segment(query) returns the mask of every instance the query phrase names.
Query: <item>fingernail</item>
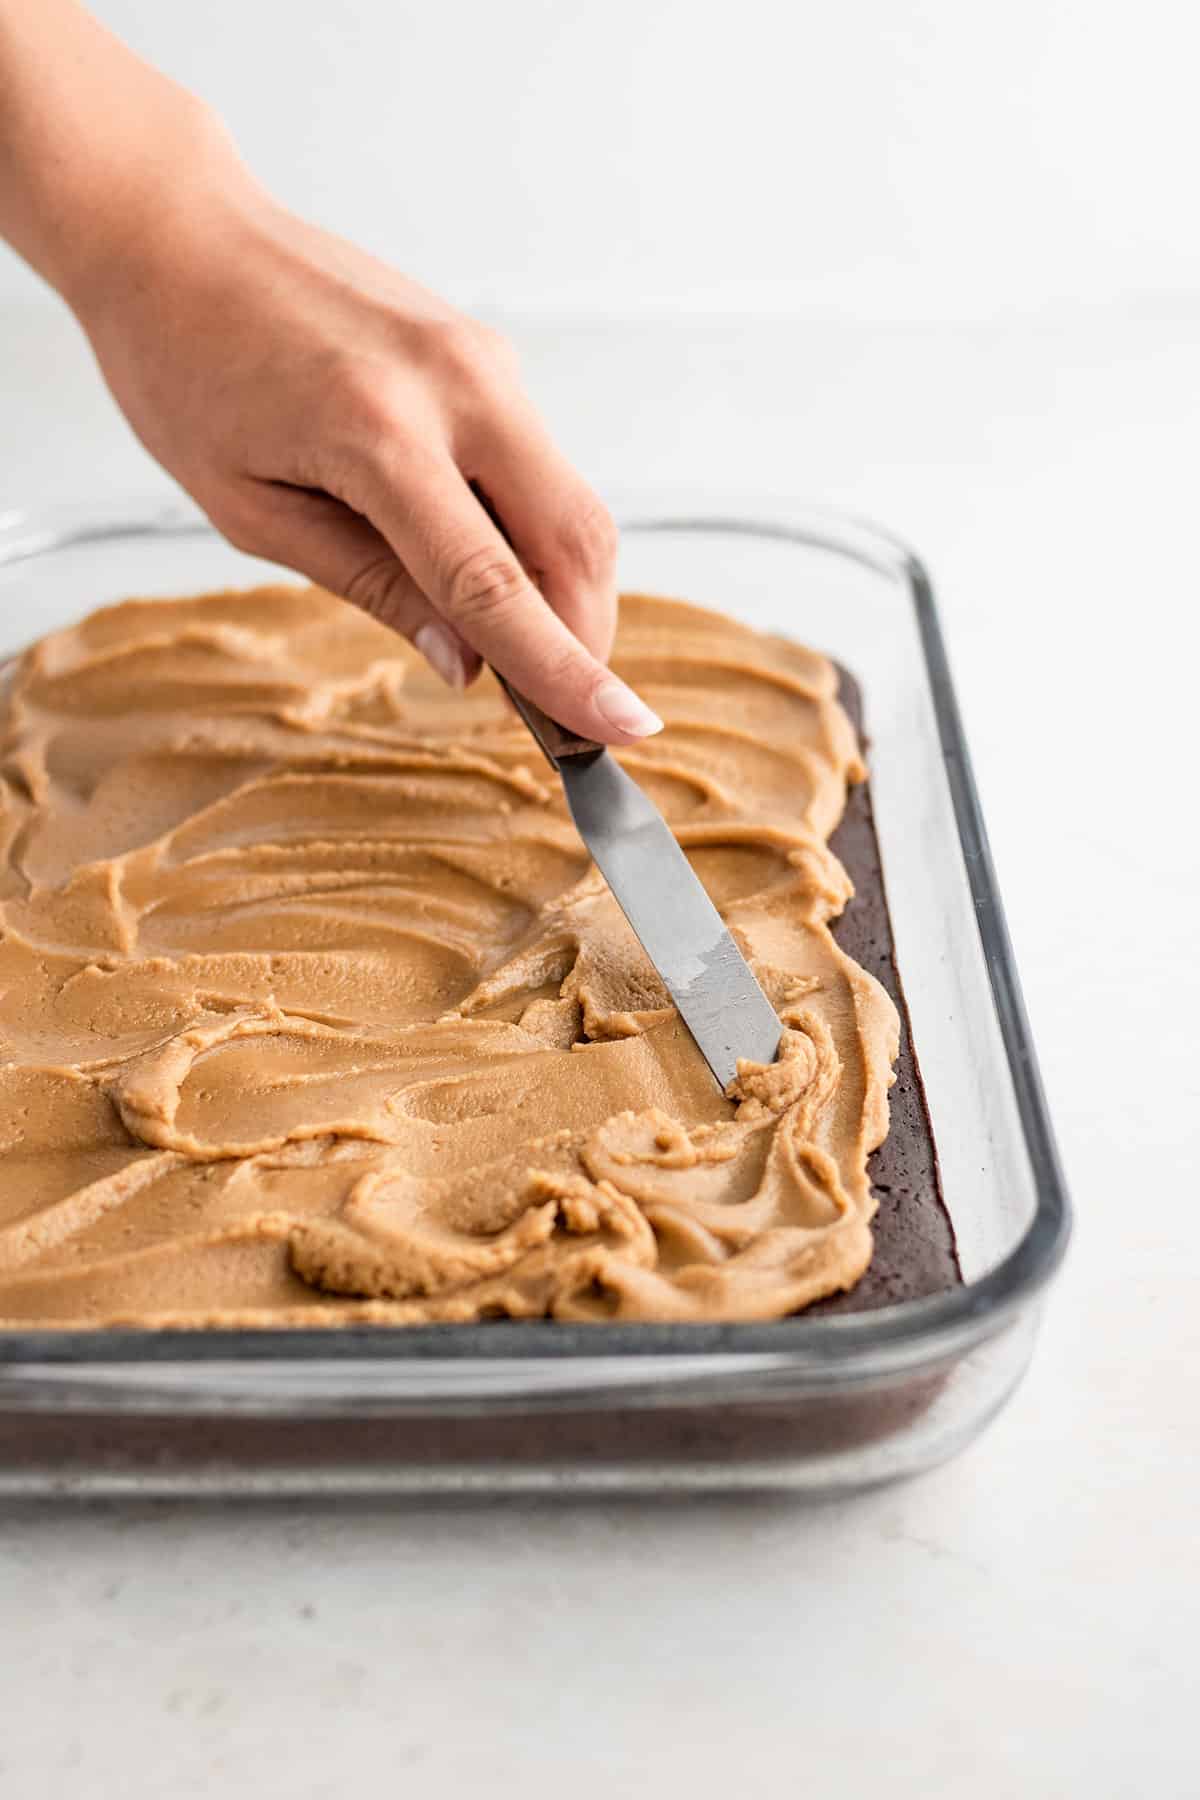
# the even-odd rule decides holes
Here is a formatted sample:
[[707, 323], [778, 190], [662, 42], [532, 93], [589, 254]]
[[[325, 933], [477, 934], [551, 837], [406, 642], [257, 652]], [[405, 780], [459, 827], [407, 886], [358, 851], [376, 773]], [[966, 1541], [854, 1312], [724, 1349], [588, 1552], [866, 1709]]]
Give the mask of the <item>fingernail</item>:
[[640, 738], [647, 737], [663, 730], [663, 721], [623, 682], [614, 677], [601, 685], [593, 696], [597, 709], [608, 723], [621, 732]]
[[452, 688], [461, 689], [466, 686], [466, 667], [461, 649], [456, 639], [439, 624], [431, 621], [422, 625], [414, 634], [413, 643], [438, 675]]

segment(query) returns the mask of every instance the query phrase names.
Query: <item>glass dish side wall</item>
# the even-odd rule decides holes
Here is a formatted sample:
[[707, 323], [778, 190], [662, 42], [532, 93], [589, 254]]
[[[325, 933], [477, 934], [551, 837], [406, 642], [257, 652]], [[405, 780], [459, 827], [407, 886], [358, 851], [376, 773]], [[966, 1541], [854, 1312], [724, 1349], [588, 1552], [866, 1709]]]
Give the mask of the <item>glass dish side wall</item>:
[[901, 973], [937, 1139], [947, 1199], [968, 1281], [999, 1263], [1031, 1222], [1037, 1206], [1036, 1182], [1025, 1149], [995, 1012], [945, 766], [909, 570], [901, 558], [867, 563], [835, 544], [807, 541], [801, 553], [785, 525], [704, 518], [672, 526], [659, 513], [640, 526], [637, 512], [625, 516], [621, 586], [667, 593], [730, 612], [748, 623], [819, 647], [853, 672], [863, 688], [874, 808]]
[[[578, 1404], [641, 1413], [679, 1404], [680, 1384], [693, 1380], [691, 1425], [765, 1377], [793, 1414], [800, 1399], [837, 1401], [936, 1370], [941, 1387], [924, 1434], [897, 1426], [895, 1450], [925, 1460], [944, 1453], [960, 1424], [995, 1408], [1028, 1356], [1036, 1294], [1057, 1262], [1067, 1235], [1066, 1203], [1028, 1040], [928, 584], [915, 557], [881, 532], [834, 516], [795, 511], [758, 523], [746, 509], [678, 496], [616, 499], [623, 522], [622, 586], [676, 595], [820, 646], [852, 670], [865, 688], [876, 816], [899, 954], [968, 1285], [956, 1293], [875, 1314], [747, 1327], [620, 1327], [576, 1331], [554, 1326], [433, 1327], [401, 1332], [312, 1333], [0, 1333], [0, 1407], [98, 1418], [105, 1408], [155, 1410], [161, 1418], [279, 1410], [316, 1423], [369, 1406], [448, 1419], [452, 1407], [502, 1404], [564, 1416]], [[0, 654], [123, 595], [185, 593], [279, 577], [279, 572], [230, 550], [188, 507], [73, 509], [54, 516], [0, 520]], [[401, 1469], [415, 1446], [392, 1457], [392, 1486], [423, 1479]], [[783, 1458], [825, 1464], [814, 1443]], [[505, 1485], [496, 1466], [483, 1485]]]

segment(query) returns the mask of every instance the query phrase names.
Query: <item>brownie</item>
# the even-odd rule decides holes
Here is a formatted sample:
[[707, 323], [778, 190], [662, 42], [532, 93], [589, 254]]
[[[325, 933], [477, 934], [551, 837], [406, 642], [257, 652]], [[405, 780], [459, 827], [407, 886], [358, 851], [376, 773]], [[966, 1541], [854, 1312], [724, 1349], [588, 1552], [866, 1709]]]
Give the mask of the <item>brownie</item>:
[[[953, 1228], [944, 1201], [938, 1156], [897, 961], [868, 780], [850, 789], [844, 817], [830, 840], [830, 847], [846, 869], [856, 892], [832, 930], [838, 945], [878, 980], [892, 998], [901, 1019], [895, 1082], [889, 1094], [890, 1128], [887, 1137], [869, 1159], [868, 1170], [879, 1208], [872, 1222], [875, 1249], [868, 1270], [852, 1290], [812, 1304], [804, 1316], [862, 1311], [937, 1294], [962, 1282]], [[839, 698], [867, 749], [861, 690], [853, 677], [839, 667]]]

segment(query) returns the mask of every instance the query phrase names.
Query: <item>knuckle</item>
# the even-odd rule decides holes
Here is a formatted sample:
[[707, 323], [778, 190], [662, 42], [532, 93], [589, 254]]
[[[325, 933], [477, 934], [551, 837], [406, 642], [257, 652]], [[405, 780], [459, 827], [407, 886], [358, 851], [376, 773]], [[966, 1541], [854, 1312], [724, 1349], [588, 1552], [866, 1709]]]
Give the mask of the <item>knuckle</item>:
[[331, 458], [354, 466], [390, 429], [398, 410], [394, 370], [384, 358], [338, 349], [322, 364], [312, 384], [312, 446], [307, 453], [327, 462]]
[[474, 547], [452, 561], [448, 573], [446, 596], [447, 606], [454, 616], [467, 624], [492, 617], [510, 608], [525, 596], [529, 584], [526, 576], [515, 561], [486, 544]]
[[486, 359], [505, 373], [512, 374], [517, 370], [519, 359], [517, 349], [505, 334], [487, 325], [476, 323], [475, 329], [479, 336], [481, 350]]
[[455, 373], [475, 374], [483, 359], [483, 349], [479, 327], [465, 316], [456, 315], [431, 321], [425, 331], [431, 354], [438, 363]]
[[507, 374], [515, 359], [515, 354], [500, 333], [464, 315], [457, 315], [432, 322], [427, 328], [427, 341], [432, 361], [444, 377], [470, 387], [481, 387], [494, 380], [497, 374]]
[[357, 359], [346, 362], [337, 380], [329, 385], [326, 395], [328, 413], [355, 444], [374, 441], [391, 423], [395, 412], [390, 375], [388, 367], [366, 360]]
[[607, 507], [595, 496], [588, 496], [576, 504], [567, 514], [558, 532], [560, 548], [566, 557], [590, 575], [601, 576], [610, 573], [616, 561], [619, 535], [617, 527]]

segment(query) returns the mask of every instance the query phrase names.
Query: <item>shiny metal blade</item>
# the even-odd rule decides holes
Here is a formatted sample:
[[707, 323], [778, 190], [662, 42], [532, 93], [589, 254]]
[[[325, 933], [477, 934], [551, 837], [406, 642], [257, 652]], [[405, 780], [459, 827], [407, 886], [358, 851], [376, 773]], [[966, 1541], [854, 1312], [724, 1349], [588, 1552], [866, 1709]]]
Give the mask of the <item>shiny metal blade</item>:
[[583, 840], [659, 974], [722, 1089], [735, 1077], [739, 1057], [768, 1064], [775, 1059], [783, 1027], [667, 824], [645, 793], [605, 750], [586, 755], [564, 755], [558, 763], [571, 813]]

